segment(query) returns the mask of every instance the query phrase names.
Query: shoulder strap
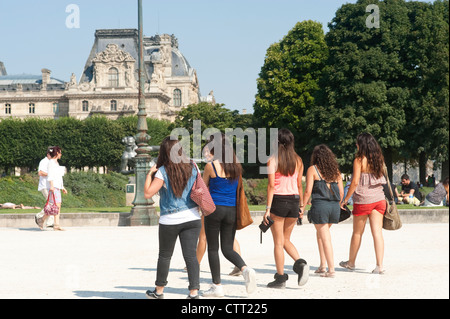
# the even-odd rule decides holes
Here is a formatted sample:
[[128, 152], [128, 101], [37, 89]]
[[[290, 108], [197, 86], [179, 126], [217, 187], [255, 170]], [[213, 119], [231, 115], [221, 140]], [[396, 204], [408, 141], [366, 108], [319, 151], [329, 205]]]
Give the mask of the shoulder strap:
[[387, 184], [388, 189], [392, 199], [394, 199], [393, 193], [391, 185], [388, 174], [387, 167], [385, 164], [383, 166], [384, 174]]
[[217, 178], [218, 176], [220, 179], [220, 177], [217, 172], [213, 161], [212, 160], [211, 164], [213, 168]]
[[322, 180], [323, 180], [315, 164], [314, 167], [321, 181]]

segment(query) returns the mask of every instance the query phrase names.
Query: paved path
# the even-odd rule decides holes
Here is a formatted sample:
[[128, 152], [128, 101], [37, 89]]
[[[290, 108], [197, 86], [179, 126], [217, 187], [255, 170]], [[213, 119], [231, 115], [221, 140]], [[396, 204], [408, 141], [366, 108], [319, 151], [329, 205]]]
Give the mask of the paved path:
[[[146, 290], [154, 287], [158, 250], [157, 227], [68, 227], [66, 232], [40, 231], [35, 228], [0, 228], [0, 298], [52, 298], [66, 299], [89, 298], [142, 299]], [[296, 275], [292, 272], [291, 259], [286, 255], [286, 271], [290, 277], [286, 290], [269, 289], [264, 286], [272, 280], [275, 269], [273, 254], [273, 242], [270, 233], [264, 234], [263, 244], [259, 244], [259, 229], [254, 224], [238, 232], [237, 237], [240, 243], [244, 260], [257, 271], [257, 291], [250, 298], [267, 300], [268, 296], [275, 299], [342, 298], [442, 298], [449, 299], [449, 223], [433, 224], [405, 224], [401, 230], [392, 232], [385, 231], [385, 275], [369, 274], [375, 266], [373, 243], [369, 226], [366, 229], [355, 272], [347, 272], [338, 266], [338, 261], [347, 259], [352, 224], [333, 225], [332, 232], [337, 274], [335, 278], [320, 278], [313, 274], [319, 263], [314, 226], [309, 224], [295, 227], [292, 238], [302, 257], [307, 260], [311, 267], [309, 283], [302, 287], [296, 286]], [[166, 299], [184, 299], [187, 294], [187, 275], [178, 242], [171, 264], [168, 286], [165, 291]], [[225, 289], [226, 298], [247, 298], [242, 277], [231, 277], [227, 275], [233, 268], [222, 256], [222, 279]], [[206, 255], [201, 264], [201, 290], [207, 290], [211, 279]]]

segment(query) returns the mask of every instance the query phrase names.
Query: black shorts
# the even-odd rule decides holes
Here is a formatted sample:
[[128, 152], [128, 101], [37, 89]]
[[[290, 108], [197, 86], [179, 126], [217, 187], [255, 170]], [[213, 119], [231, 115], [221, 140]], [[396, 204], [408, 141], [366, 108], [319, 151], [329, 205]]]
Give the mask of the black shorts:
[[272, 204], [270, 212], [275, 215], [285, 218], [299, 218], [299, 199], [300, 199], [299, 195], [278, 195], [274, 194], [273, 197]]

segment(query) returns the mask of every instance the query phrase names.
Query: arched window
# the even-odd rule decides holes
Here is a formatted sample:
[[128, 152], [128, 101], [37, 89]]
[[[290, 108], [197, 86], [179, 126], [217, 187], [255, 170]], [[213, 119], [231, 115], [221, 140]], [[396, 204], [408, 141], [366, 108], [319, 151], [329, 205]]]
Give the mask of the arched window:
[[110, 107], [111, 105], [111, 111], [117, 111], [117, 101], [115, 100], [111, 100]]
[[109, 69], [108, 77], [109, 79], [109, 87], [118, 87], [119, 85], [119, 71], [115, 68], [113, 67]]
[[176, 88], [173, 92], [173, 100], [174, 106], [181, 106], [182, 104], [182, 97], [181, 90], [177, 89]]
[[82, 104], [82, 111], [84, 112], [88, 112], [89, 110], [89, 102], [87, 101], [83, 101]]

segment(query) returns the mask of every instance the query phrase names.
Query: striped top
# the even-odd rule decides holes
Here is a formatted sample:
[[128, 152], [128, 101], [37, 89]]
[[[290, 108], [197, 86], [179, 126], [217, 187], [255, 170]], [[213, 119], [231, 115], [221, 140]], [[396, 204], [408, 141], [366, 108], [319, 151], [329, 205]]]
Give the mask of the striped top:
[[369, 204], [384, 200], [385, 200], [385, 196], [383, 188], [383, 184], [387, 184], [386, 178], [383, 176], [377, 179], [373, 174], [369, 173], [361, 173], [360, 181], [354, 192], [353, 197], [353, 202], [356, 204]]

